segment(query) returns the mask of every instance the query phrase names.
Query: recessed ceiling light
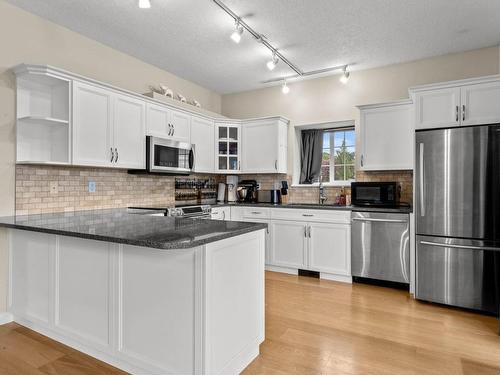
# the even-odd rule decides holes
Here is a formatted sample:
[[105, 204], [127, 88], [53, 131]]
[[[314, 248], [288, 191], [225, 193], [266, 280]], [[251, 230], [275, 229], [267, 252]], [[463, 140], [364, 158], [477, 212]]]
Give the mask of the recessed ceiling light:
[[151, 4], [150, 0], [139, 0], [138, 3], [139, 8], [143, 9], [147, 9], [151, 8]]
[[237, 20], [236, 22], [235, 29], [231, 35], [231, 39], [236, 43], [240, 43], [241, 39], [241, 36], [244, 30], [243, 29], [243, 28]]
[[282, 93], [284, 94], [288, 94], [290, 92], [290, 88], [287, 86], [287, 82], [285, 80], [282, 86]]
[[347, 66], [345, 66], [343, 70], [343, 73], [341, 77], [340, 78], [340, 82], [344, 84], [346, 84], [348, 82], [350, 75], [350, 74], [347, 70]]
[[267, 67], [271, 72], [275, 68], [279, 61], [278, 56], [277, 58], [276, 53], [273, 52], [272, 59], [266, 63]]

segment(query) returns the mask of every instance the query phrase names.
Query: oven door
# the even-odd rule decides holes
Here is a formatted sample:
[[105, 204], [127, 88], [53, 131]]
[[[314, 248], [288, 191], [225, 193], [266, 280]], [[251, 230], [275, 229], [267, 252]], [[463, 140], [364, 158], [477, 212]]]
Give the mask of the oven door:
[[188, 174], [192, 172], [194, 167], [194, 146], [190, 144], [166, 139], [149, 136], [146, 137], [147, 148], [147, 154], [146, 156], [148, 172], [184, 174]]

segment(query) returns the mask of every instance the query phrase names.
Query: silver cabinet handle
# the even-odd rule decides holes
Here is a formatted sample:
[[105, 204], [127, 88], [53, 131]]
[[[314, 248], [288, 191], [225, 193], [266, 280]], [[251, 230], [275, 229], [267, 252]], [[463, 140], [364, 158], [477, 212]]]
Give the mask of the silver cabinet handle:
[[238, 170], [241, 170], [241, 163], [242, 162], [238, 161]]
[[119, 162], [118, 161], [119, 155], [116, 147], [115, 150], [115, 163]]
[[466, 117], [466, 109], [465, 105], [462, 105], [462, 121], [465, 121]]
[[174, 135], [172, 133], [172, 126], [169, 122], [168, 127], [169, 127], [169, 131], [168, 135], [170, 136]]
[[222, 211], [223, 216], [222, 220], [225, 220], [225, 211]]
[[311, 214], [302, 214], [303, 217], [312, 217], [315, 215]]
[[372, 222], [376, 222], [395, 223], [408, 223], [408, 221], [403, 219], [389, 219], [369, 218], [359, 218], [355, 217], [357, 218], [352, 218], [352, 221], [357, 221]]
[[419, 160], [420, 168], [419, 172], [420, 184], [420, 214], [421, 216], [425, 216], [425, 201], [424, 170], [424, 143], [420, 143], [419, 146]]
[[459, 122], [459, 106], [456, 106], [456, 122]]
[[364, 155], [361, 155], [361, 157], [360, 162], [362, 168], [364, 164]]
[[475, 250], [496, 251], [500, 251], [500, 248], [484, 246], [472, 246], [460, 245], [446, 244], [427, 241], [420, 241], [420, 244], [425, 245], [438, 247], [449, 248], [464, 249]]
[[311, 238], [311, 226], [308, 226], [308, 237]]
[[254, 211], [250, 212], [253, 214], [262, 214], [262, 212]]
[[111, 158], [110, 162], [113, 162], [114, 158], [114, 152], [112, 147], [110, 148], [111, 152]]
[[305, 225], [304, 228], [304, 237], [307, 238], [307, 225]]
[[275, 161], [275, 168], [277, 171], [278, 168], [278, 164], [277, 166], [278, 161], [276, 159]]
[[172, 125], [172, 136], [174, 136], [175, 132], [175, 125]]

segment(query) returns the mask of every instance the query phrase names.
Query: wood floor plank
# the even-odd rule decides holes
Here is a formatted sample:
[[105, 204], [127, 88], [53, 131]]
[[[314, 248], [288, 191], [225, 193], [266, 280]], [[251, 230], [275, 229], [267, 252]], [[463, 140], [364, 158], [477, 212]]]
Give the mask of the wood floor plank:
[[[266, 340], [261, 346], [261, 355], [245, 369], [244, 375], [395, 375], [500, 375], [500, 338], [497, 334], [498, 318], [416, 301], [403, 291], [358, 284], [351, 285], [329, 281], [268, 272], [266, 276]], [[19, 325], [12, 323], [0, 327], [0, 375], [122, 375], [126, 373]]]

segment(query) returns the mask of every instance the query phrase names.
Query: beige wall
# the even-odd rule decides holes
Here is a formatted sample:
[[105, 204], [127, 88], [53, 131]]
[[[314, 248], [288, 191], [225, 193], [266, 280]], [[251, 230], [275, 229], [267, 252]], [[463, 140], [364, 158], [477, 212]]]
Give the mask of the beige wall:
[[[218, 94], [104, 45], [17, 8], [0, 0], [0, 177], [0, 216], [14, 214], [15, 174], [15, 133], [14, 129], [15, 119], [15, 83], [13, 75], [9, 72], [10, 68], [20, 63], [49, 64], [58, 67], [140, 93], [146, 92], [150, 84], [164, 83], [174, 90], [189, 98], [196, 98], [206, 109], [220, 113], [221, 105], [221, 98]], [[5, 267], [7, 262], [3, 232], [0, 231], [0, 312], [5, 310], [6, 290], [6, 274]]]

